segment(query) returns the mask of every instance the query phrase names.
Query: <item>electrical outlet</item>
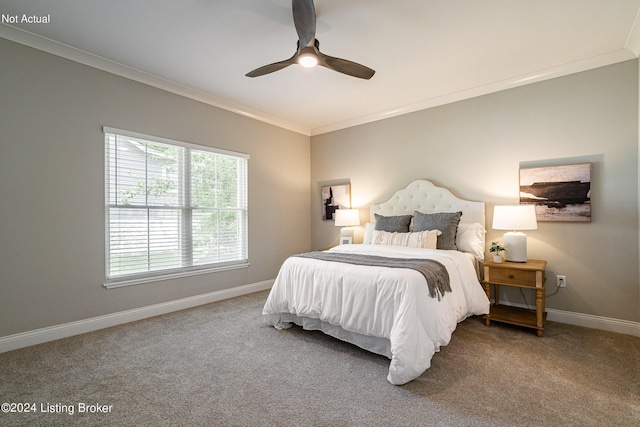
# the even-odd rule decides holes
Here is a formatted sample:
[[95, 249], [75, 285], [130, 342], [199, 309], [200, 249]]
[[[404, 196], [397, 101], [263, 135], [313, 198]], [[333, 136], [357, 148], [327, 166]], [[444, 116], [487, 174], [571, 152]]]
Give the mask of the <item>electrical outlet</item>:
[[557, 286], [562, 288], [566, 288], [567, 284], [567, 279], [565, 275], [557, 275]]

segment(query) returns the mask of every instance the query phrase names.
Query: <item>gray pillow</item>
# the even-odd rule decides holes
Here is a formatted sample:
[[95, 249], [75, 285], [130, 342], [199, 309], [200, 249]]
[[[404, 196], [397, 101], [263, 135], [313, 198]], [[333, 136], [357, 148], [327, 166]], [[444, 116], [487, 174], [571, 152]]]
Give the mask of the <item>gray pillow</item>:
[[455, 242], [457, 229], [462, 213], [461, 211], [448, 213], [446, 212], [427, 214], [416, 211], [414, 213], [414, 232], [418, 232], [428, 230], [438, 229], [443, 233], [437, 238], [437, 249], [458, 250]]
[[391, 232], [399, 232], [404, 233], [409, 232], [409, 225], [412, 219], [412, 215], [408, 215], [390, 216], [388, 217], [377, 214], [374, 214], [375, 220], [375, 230]]

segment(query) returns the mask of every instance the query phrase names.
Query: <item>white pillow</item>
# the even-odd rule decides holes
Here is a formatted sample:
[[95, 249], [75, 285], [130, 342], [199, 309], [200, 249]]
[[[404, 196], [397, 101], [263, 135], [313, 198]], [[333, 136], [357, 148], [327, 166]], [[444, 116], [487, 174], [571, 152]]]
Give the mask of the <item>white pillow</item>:
[[375, 229], [375, 225], [371, 223], [366, 223], [364, 229], [363, 245], [364, 244], [372, 244], [373, 240], [373, 236]]
[[480, 223], [460, 223], [458, 226], [456, 238], [456, 245], [459, 251], [471, 253], [475, 258], [481, 261], [484, 260], [485, 242], [485, 236], [486, 230]]
[[440, 230], [427, 230], [419, 232], [400, 233], [398, 232], [390, 232], [374, 230], [372, 244], [377, 245], [388, 245], [409, 247], [431, 249], [436, 249], [437, 243], [437, 237], [442, 234]]

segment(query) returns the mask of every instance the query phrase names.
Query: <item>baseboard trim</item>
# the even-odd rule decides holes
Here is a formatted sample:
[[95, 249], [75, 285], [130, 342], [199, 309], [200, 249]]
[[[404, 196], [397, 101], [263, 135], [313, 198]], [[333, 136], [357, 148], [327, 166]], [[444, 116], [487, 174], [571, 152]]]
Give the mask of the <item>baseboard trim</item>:
[[[152, 317], [198, 306], [269, 289], [273, 286], [274, 279], [250, 284], [162, 303], [82, 320], [2, 337], [0, 337], [0, 353], [52, 341]], [[640, 323], [629, 321], [585, 314], [547, 308], [547, 320], [640, 337]], [[502, 302], [504, 304], [527, 308], [522, 304]]]
[[[595, 329], [635, 336], [640, 338], [640, 322], [636, 322], [617, 319], [580, 313], [560, 310], [556, 309], [546, 308], [547, 314], [547, 320]], [[523, 308], [530, 308], [523, 304], [504, 301], [501, 300], [501, 304]]]
[[640, 323], [636, 322], [617, 319], [565, 311], [553, 309], [547, 309], [547, 319], [553, 321], [596, 329], [619, 333], [640, 337]]
[[148, 318], [210, 303], [270, 289], [275, 280], [268, 280], [255, 283], [166, 302], [96, 317], [44, 328], [11, 335], [0, 338], [0, 353], [60, 339]]

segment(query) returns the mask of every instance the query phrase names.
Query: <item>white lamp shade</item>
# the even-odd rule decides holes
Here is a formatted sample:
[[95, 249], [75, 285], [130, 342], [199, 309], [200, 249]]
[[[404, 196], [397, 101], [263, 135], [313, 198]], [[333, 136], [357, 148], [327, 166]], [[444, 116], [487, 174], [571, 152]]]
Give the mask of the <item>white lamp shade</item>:
[[538, 228], [537, 225], [536, 214], [534, 205], [508, 205], [504, 206], [495, 206], [493, 220], [492, 228], [500, 230], [533, 230]]
[[360, 218], [358, 209], [337, 209], [335, 212], [335, 226], [348, 227], [353, 226], [360, 225]]
[[527, 235], [516, 230], [532, 230], [537, 229], [537, 225], [536, 214], [534, 205], [508, 205], [506, 206], [495, 206], [493, 220], [492, 228], [500, 230], [513, 230], [504, 234], [505, 260], [512, 262], [526, 262], [527, 258]]

